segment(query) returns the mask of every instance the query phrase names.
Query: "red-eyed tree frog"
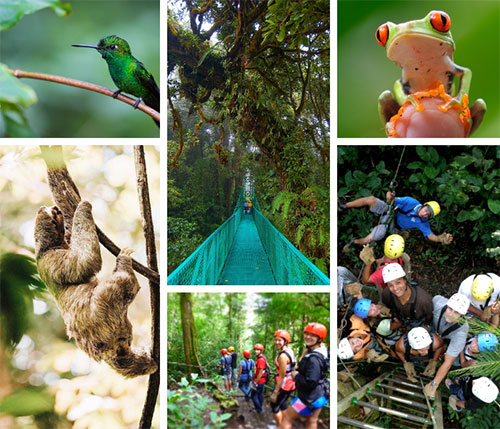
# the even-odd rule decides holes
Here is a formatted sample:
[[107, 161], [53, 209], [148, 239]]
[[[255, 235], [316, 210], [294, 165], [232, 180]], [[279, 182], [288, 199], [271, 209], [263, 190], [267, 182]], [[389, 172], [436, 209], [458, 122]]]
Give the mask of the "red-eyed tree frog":
[[[456, 65], [453, 61], [453, 54], [455, 46], [450, 30], [451, 18], [443, 11], [431, 11], [425, 18], [398, 24], [388, 22], [380, 26], [377, 30], [375, 36], [379, 44], [386, 48], [387, 57], [402, 68], [402, 77], [395, 82], [393, 94], [388, 89], [379, 96], [379, 112], [384, 123], [388, 123], [406, 101], [411, 101], [415, 106], [416, 100], [409, 96], [414, 93], [423, 93], [433, 87], [438, 82], [442, 84], [446, 93], [453, 97], [453, 103], [467, 105], [467, 98], [470, 87], [472, 73], [470, 69]], [[481, 99], [477, 99], [470, 108], [471, 121], [469, 134], [476, 130], [480, 124], [486, 111], [486, 103]], [[458, 75], [459, 83], [455, 96], [454, 77]], [[451, 105], [447, 102], [446, 109]]]

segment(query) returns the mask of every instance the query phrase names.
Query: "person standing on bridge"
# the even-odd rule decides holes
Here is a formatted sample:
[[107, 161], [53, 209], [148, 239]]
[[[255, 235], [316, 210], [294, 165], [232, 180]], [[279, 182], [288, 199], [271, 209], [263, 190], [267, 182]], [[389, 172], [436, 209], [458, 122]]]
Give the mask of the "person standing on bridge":
[[276, 384], [273, 392], [270, 398], [271, 406], [278, 429], [279, 428], [283, 417], [283, 413], [288, 407], [288, 400], [293, 390], [295, 390], [295, 384], [292, 375], [296, 362], [293, 350], [289, 347], [290, 337], [288, 331], [279, 329], [275, 332], [274, 337], [275, 346], [279, 351], [275, 361], [277, 372], [275, 379]]
[[252, 201], [249, 201], [248, 204], [248, 213], [251, 214], [253, 205]]
[[328, 403], [330, 394], [329, 389], [329, 353], [324, 343], [327, 333], [327, 329], [323, 324], [313, 322], [308, 324], [304, 330], [304, 339], [306, 347], [299, 361], [298, 367], [298, 371], [294, 373], [296, 387], [298, 396], [292, 402], [284, 414], [283, 420], [280, 429], [292, 429], [293, 422], [302, 416], [306, 416], [306, 429], [317, 429], [317, 423], [322, 407]]
[[247, 201], [245, 201], [243, 206], [244, 208], [244, 214], [248, 214], [249, 212], [249, 202]]

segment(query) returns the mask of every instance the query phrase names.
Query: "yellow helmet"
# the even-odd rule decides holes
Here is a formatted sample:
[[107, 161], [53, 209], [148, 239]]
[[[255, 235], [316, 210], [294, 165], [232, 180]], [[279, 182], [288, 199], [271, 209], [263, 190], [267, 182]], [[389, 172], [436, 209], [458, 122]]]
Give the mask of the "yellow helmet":
[[427, 202], [423, 205], [429, 207], [431, 212], [431, 217], [433, 217], [437, 216], [440, 212], [440, 206], [438, 202], [434, 201], [429, 201], [431, 202]]
[[472, 297], [479, 301], [484, 301], [488, 299], [493, 291], [494, 287], [493, 285], [493, 281], [490, 276], [484, 274], [476, 275], [472, 283]]
[[387, 258], [392, 259], [400, 258], [404, 251], [405, 246], [405, 242], [403, 237], [397, 234], [392, 234], [386, 238], [384, 246], [384, 253]]
[[235, 350], [234, 347], [230, 346], [229, 348], [228, 346], [228, 351], [231, 352]]

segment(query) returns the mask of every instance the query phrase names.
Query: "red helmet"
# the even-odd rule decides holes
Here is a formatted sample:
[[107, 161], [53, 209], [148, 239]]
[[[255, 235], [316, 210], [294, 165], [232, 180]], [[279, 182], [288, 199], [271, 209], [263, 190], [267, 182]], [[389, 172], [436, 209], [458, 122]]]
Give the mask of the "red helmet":
[[274, 337], [280, 337], [282, 338], [286, 341], [287, 345], [290, 341], [290, 334], [285, 330], [277, 330], [274, 335]]
[[249, 358], [251, 355], [250, 351], [246, 350], [243, 351], [243, 355], [245, 358]]
[[227, 354], [228, 353], [227, 349], [221, 349], [221, 354]]
[[327, 335], [327, 328], [322, 324], [313, 322], [308, 324], [304, 330], [304, 333], [309, 333], [313, 334], [317, 336], [323, 341], [324, 341]]
[[254, 350], [259, 350], [264, 351], [264, 346], [261, 344], [255, 344], [254, 346]]

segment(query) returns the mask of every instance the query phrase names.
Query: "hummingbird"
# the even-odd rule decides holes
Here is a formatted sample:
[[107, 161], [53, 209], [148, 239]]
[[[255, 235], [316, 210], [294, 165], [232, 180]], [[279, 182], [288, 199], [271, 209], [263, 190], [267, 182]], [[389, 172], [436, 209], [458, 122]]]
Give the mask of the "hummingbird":
[[[146, 69], [142, 63], [132, 56], [131, 50], [127, 41], [115, 35], [111, 35], [101, 39], [97, 45], [73, 44], [72, 47], [83, 47], [96, 49], [107, 63], [112, 80], [119, 89], [113, 93], [114, 99], [122, 92], [128, 93], [138, 98], [134, 105], [136, 109], [141, 101], [158, 112], [160, 111], [160, 91], [151, 73]], [[154, 120], [158, 127], [160, 126], [159, 122]]]

